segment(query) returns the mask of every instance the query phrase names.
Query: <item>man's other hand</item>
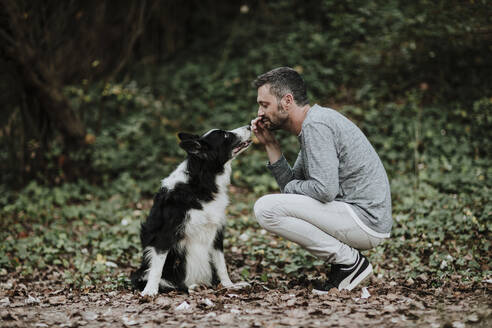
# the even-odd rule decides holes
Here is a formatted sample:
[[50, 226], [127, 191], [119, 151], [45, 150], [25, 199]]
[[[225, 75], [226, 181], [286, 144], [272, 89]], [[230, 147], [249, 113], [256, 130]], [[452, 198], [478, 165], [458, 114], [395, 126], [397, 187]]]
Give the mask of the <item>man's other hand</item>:
[[261, 117], [257, 117], [251, 121], [251, 126], [254, 133], [258, 139], [259, 142], [265, 146], [271, 144], [277, 144], [277, 141], [273, 133], [269, 130], [268, 130], [263, 122]]
[[282, 154], [279, 143], [277, 141], [274, 135], [271, 131], [267, 129], [262, 121], [261, 117], [257, 117], [251, 121], [251, 126], [252, 130], [258, 139], [259, 142], [264, 145], [269, 159], [270, 163], [274, 163], [281, 158]]

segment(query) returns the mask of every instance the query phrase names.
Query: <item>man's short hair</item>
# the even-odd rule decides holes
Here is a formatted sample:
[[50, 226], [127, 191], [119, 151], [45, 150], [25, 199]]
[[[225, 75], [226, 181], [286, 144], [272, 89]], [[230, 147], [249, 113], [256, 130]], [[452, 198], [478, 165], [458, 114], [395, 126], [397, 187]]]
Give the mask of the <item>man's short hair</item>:
[[290, 93], [292, 94], [295, 102], [298, 106], [303, 106], [309, 103], [308, 102], [306, 88], [303, 78], [294, 69], [287, 67], [280, 67], [272, 70], [257, 77], [253, 84], [257, 89], [266, 84], [270, 85], [270, 93], [275, 96], [279, 101], [285, 94]]

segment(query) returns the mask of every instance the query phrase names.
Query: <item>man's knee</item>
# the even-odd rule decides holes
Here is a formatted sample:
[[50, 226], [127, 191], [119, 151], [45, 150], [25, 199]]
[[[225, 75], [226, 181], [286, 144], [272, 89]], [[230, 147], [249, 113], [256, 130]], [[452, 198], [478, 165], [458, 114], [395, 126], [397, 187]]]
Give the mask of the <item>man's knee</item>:
[[264, 228], [268, 230], [275, 226], [278, 221], [279, 212], [278, 214], [279, 203], [278, 194], [272, 194], [263, 196], [257, 200], [254, 206], [254, 210], [255, 216], [259, 224]]

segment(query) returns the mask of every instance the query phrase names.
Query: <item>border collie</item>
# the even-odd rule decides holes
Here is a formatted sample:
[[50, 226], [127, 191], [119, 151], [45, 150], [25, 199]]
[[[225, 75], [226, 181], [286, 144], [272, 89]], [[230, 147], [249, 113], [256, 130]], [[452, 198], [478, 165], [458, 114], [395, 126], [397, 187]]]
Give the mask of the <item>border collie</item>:
[[213, 129], [202, 136], [179, 132], [180, 147], [187, 152], [187, 159], [183, 162], [166, 178], [162, 180], [161, 187], [154, 198], [154, 202], [146, 221], [142, 224], [140, 236], [143, 250], [143, 260], [140, 268], [131, 274], [131, 281], [135, 289], [142, 290], [141, 296], [153, 296], [160, 292], [175, 290], [185, 291], [198, 285], [216, 286], [220, 283], [225, 287], [235, 286], [229, 278], [224, 257], [223, 248], [224, 229], [226, 221], [225, 212], [228, 201], [227, 188], [230, 182], [231, 161], [251, 145], [251, 135], [250, 126], [244, 126], [231, 131]]

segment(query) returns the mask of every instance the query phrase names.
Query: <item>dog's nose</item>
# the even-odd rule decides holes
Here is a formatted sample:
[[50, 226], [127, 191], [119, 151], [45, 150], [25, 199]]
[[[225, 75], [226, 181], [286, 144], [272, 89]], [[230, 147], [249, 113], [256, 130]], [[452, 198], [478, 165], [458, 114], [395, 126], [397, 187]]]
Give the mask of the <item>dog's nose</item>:
[[248, 131], [251, 131], [251, 125], [247, 125], [246, 127]]

